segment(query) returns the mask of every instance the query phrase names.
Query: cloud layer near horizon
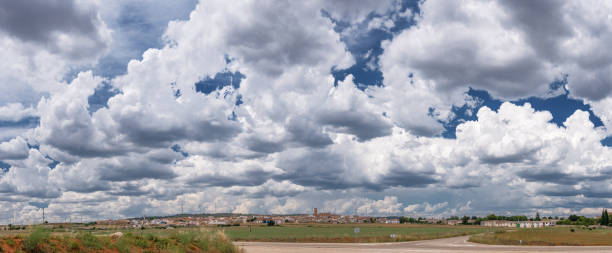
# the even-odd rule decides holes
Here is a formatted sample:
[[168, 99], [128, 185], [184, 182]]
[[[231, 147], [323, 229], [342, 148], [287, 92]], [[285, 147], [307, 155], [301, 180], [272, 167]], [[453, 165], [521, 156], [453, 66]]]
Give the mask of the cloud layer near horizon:
[[[610, 135], [612, 120], [612, 59], [604, 49], [612, 40], [612, 25], [606, 17], [612, 8], [607, 2], [567, 2], [539, 1], [535, 7], [518, 2], [472, 1], [445, 2], [426, 0], [411, 10], [405, 2], [388, 1], [356, 5], [350, 1], [232, 1], [201, 1], [185, 20], [170, 21], [164, 31], [160, 48], [150, 48], [127, 64], [125, 74], [104, 77], [88, 69], [103, 68], [98, 59], [112, 58], [116, 42], [126, 41], [123, 32], [105, 23], [120, 24], [103, 4], [42, 2], [32, 6], [8, 5], [0, 9], [15, 11], [0, 20], [0, 51], [8, 60], [0, 64], [0, 221], [24, 223], [38, 218], [37, 203], [47, 204], [51, 219], [81, 216], [96, 218], [175, 214], [179, 202], [185, 202], [185, 212], [306, 213], [313, 207], [340, 213], [425, 215], [429, 216], [498, 213], [529, 213], [538, 210], [545, 215], [592, 214], [612, 203], [612, 150], [600, 141]], [[498, 109], [482, 106], [482, 102], [466, 93], [472, 88], [487, 91], [500, 100], [557, 96], [563, 90], [588, 104], [604, 126], [595, 126], [586, 111], [574, 110], [562, 124], [554, 124], [551, 112], [534, 110], [530, 104], [502, 103]], [[357, 82], [358, 72], [336, 80], [334, 72], [360, 65], [365, 60], [365, 68], [383, 73], [382, 85]], [[477, 120], [459, 122], [453, 139], [440, 137], [448, 122], [459, 117], [453, 109], [464, 105]], [[356, 53], [365, 33], [381, 33], [391, 36], [380, 43], [381, 54], [374, 49]], [[41, 11], [31, 8], [58, 10], [52, 15], [34, 15]], [[541, 9], [544, 17], [531, 13]], [[401, 22], [413, 24], [400, 29]], [[560, 81], [563, 87], [552, 87]]]

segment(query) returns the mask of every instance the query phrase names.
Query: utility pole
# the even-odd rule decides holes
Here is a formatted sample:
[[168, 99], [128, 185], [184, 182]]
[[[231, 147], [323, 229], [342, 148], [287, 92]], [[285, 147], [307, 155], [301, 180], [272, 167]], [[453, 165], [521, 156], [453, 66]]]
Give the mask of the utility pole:
[[44, 225], [45, 221], [45, 216], [44, 209], [45, 209], [43, 206], [42, 211], [42, 222]]

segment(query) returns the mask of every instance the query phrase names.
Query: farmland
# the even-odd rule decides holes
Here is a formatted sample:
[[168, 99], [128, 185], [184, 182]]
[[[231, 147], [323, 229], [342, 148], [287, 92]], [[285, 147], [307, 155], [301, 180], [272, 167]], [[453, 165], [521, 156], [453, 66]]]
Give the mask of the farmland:
[[[224, 229], [224, 233], [231, 239], [237, 241], [304, 242], [385, 242], [422, 240], [451, 237], [481, 233], [487, 231], [487, 229], [479, 226], [457, 226], [435, 225], [409, 225], [399, 224], [395, 225], [379, 224], [338, 224], [332, 225], [312, 224], [310, 225], [290, 225], [267, 227], [269, 226], [255, 226], [251, 228], [251, 233], [248, 226], [228, 227]], [[354, 233], [355, 227], [359, 227], [359, 233]]]
[[472, 236], [469, 241], [478, 243], [504, 245], [518, 245], [551, 246], [612, 246], [612, 230], [604, 228], [590, 229], [584, 227], [576, 226], [574, 227], [560, 227], [533, 229], [522, 229], [502, 231], [482, 234]]

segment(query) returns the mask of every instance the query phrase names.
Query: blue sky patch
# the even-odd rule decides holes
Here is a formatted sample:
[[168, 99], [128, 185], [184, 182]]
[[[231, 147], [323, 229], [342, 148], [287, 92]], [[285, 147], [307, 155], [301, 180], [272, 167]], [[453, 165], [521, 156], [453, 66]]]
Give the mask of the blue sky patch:
[[31, 144], [28, 142], [26, 142], [28, 149], [33, 149], [40, 150], [40, 145], [38, 144]]
[[612, 147], [612, 136], [609, 136], [601, 140], [602, 145], [605, 146]]
[[60, 162], [47, 155], [44, 157], [48, 159], [50, 160], [52, 161], [48, 164], [48, 165], [50, 169], [54, 169]]
[[195, 85], [196, 92], [200, 92], [205, 94], [209, 94], [226, 86], [231, 86], [235, 89], [239, 88], [241, 82], [246, 76], [239, 72], [224, 71], [218, 73], [212, 78], [209, 76], [198, 82]]
[[6, 127], [17, 128], [34, 128], [38, 126], [40, 122], [40, 118], [38, 117], [27, 117], [17, 121], [4, 121], [0, 120], [0, 128]]
[[2, 171], [4, 173], [8, 172], [11, 166], [11, 165], [2, 161], [0, 161], [0, 171]]
[[102, 82], [102, 84], [96, 88], [94, 94], [88, 97], [89, 108], [88, 108], [90, 115], [94, 113], [98, 110], [105, 107], [108, 108], [107, 103], [110, 98], [116, 95], [122, 93], [113, 87], [110, 83], [106, 82]]
[[182, 157], [187, 157], [189, 154], [188, 153], [183, 151], [180, 145], [176, 144], [172, 146], [171, 145], [171, 149], [175, 152], [179, 153], [184, 156]]
[[[355, 58], [356, 63], [347, 69], [339, 69], [333, 68], [331, 72], [335, 79], [334, 85], [337, 86], [337, 83], [344, 80], [347, 75], [353, 75], [355, 83], [359, 89], [364, 90], [369, 86], [383, 86], [383, 75], [378, 66], [379, 57], [384, 51], [381, 46], [382, 41], [392, 39], [394, 35], [415, 24], [411, 17], [400, 17], [394, 20], [394, 26], [388, 30], [379, 28], [368, 30], [369, 23], [375, 18], [390, 17], [397, 13], [397, 11], [392, 12], [382, 15], [372, 13], [360, 23], [355, 25], [357, 26], [356, 33], [345, 34], [343, 31], [351, 27], [351, 24], [341, 20], [337, 20], [331, 17], [329, 13], [322, 11], [323, 15], [331, 20], [335, 25], [334, 30], [341, 35], [341, 39], [346, 45], [348, 49]], [[399, 12], [403, 12], [407, 9], [411, 9], [413, 13], [419, 13], [418, 1], [402, 1]]]

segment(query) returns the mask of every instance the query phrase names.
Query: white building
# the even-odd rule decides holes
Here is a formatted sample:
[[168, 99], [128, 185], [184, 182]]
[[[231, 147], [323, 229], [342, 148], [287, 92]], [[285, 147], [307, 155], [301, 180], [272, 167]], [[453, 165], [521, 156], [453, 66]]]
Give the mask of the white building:
[[528, 228], [541, 228], [551, 226], [555, 226], [556, 224], [556, 220], [529, 221], [517, 221], [497, 220], [489, 220], [485, 221], [481, 221], [481, 226], [494, 227], [505, 227]]

